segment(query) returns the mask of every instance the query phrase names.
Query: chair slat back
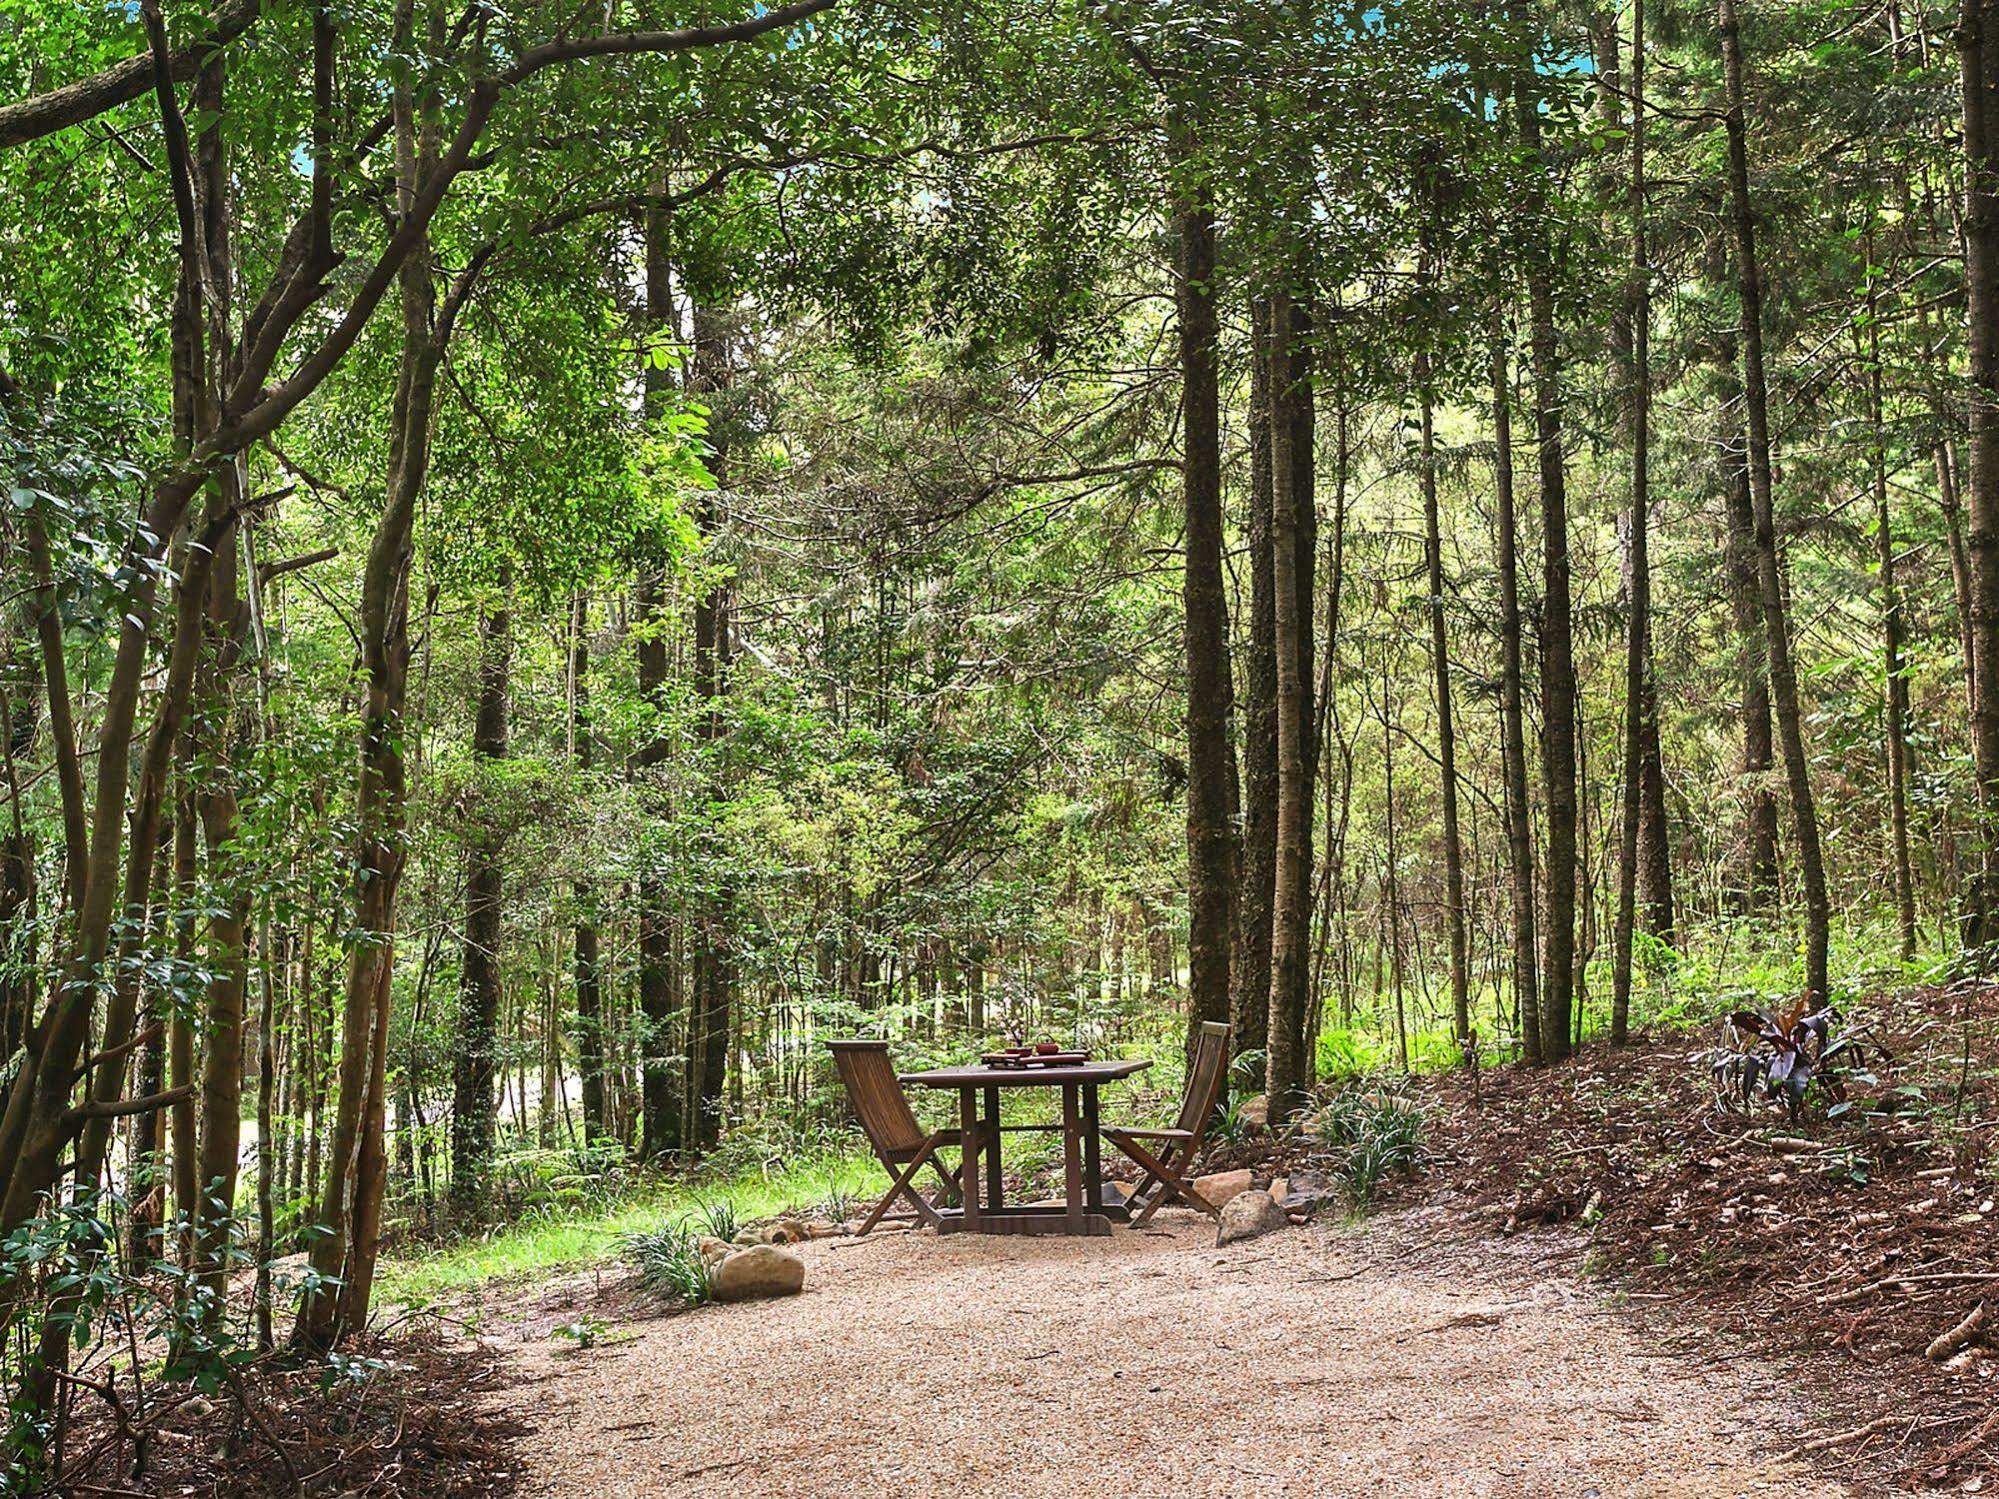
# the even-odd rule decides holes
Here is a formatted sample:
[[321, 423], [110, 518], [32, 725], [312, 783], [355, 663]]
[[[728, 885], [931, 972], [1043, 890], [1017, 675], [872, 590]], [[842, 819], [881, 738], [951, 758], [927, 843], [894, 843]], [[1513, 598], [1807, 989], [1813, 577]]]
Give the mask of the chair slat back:
[[1204, 1022], [1201, 1026], [1188, 1072], [1186, 1089], [1176, 1127], [1192, 1133], [1197, 1141], [1203, 1138], [1210, 1126], [1225, 1081], [1231, 1028], [1224, 1022]]
[[861, 1125], [877, 1152], [887, 1158], [905, 1157], [919, 1148], [927, 1137], [912, 1112], [895, 1071], [885, 1040], [835, 1040], [827, 1042]]

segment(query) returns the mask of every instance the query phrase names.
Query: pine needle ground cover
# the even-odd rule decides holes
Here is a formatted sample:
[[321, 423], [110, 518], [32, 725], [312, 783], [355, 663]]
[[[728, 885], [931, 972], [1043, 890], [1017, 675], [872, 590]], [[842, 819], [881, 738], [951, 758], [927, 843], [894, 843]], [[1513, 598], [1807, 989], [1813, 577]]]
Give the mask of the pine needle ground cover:
[[176, 1389], [138, 1408], [79, 1398], [65, 1449], [56, 1460], [57, 1492], [84, 1495], [225, 1495], [232, 1499], [271, 1499], [298, 1494], [366, 1494], [375, 1499], [503, 1499], [519, 1490], [522, 1425], [485, 1398], [509, 1384], [497, 1354], [433, 1323], [402, 1323], [384, 1336], [360, 1337], [336, 1364], [323, 1367], [272, 1360], [244, 1371], [235, 1389], [208, 1396]]
[[1720, 1103], [1709, 1064], [1720, 1030], [1664, 1034], [1622, 1050], [1590, 1045], [1570, 1064], [1542, 1069], [1512, 1068], [1426, 1080], [1435, 1115], [1428, 1176], [1402, 1194], [1446, 1203], [1469, 1230], [1509, 1235], [1558, 1229], [1585, 1273], [1601, 1276], [1678, 1349], [1709, 1358], [1734, 1349], [1777, 1360], [1826, 1408], [1824, 1431], [1806, 1450], [1838, 1472], [1918, 1483], [1962, 1482], [1999, 1473], [1999, 1406], [1993, 1395], [1999, 1352], [1984, 1346], [1982, 1308], [1999, 1289], [1999, 1164], [1991, 1150], [1999, 1119], [1999, 986], [1958, 984], [1884, 992], [1846, 1008], [1870, 1020], [1895, 1062], [1849, 1084], [1845, 1107], [1818, 1099], [1793, 1123], [1780, 1102], [1746, 1111]]

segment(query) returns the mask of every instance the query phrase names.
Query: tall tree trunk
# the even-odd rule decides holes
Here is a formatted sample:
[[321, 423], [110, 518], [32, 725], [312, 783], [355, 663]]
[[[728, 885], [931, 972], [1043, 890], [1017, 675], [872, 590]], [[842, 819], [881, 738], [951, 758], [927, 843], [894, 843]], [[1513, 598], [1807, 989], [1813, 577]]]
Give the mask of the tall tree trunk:
[[1978, 870], [1969, 892], [1962, 939], [1968, 947], [1985, 947], [1999, 937], [1999, 0], [1965, 0], [1958, 25], [1966, 177], [1964, 222], [1969, 378], [1965, 543], [1969, 575], [1972, 700], [1971, 739], [1979, 796]]
[[1531, 803], [1523, 718], [1523, 646], [1518, 584], [1517, 526], [1512, 456], [1511, 393], [1504, 312], [1496, 314], [1491, 346], [1492, 412], [1502, 655], [1501, 713], [1503, 770], [1512, 922], [1512, 964], [1523, 1059], [1531, 1063], [1541, 1061], [1539, 1010], [1539, 961]]
[[1418, 353], [1416, 367], [1421, 403], [1420, 455], [1431, 658], [1436, 706], [1445, 873], [1445, 909], [1450, 967], [1453, 1033], [1462, 1047], [1471, 1037], [1468, 958], [1464, 904], [1464, 862], [1460, 828], [1452, 690], [1444, 598], [1444, 581], [1436, 467], [1432, 379], [1428, 353]]
[[1738, 415], [1742, 389], [1736, 371], [1736, 343], [1731, 339], [1724, 350], [1720, 453], [1726, 526], [1726, 562], [1741, 695], [1742, 753], [1740, 779], [1743, 790], [1745, 857], [1739, 907], [1746, 913], [1755, 913], [1777, 898], [1779, 890], [1778, 838], [1780, 817], [1777, 796], [1769, 781], [1776, 759], [1769, 686], [1767, 636], [1763, 622], [1746, 434]]
[[[128, 1144], [128, 1175], [132, 1196], [126, 1227], [125, 1263], [129, 1266], [149, 1265], [161, 1252], [160, 1234], [165, 1215], [166, 1128], [168, 1110], [155, 1110], [134, 1118]], [[136, 1072], [137, 1096], [150, 1097], [166, 1089], [166, 1056], [165, 1007], [159, 1003], [159, 991], [152, 987], [144, 996], [153, 1021], [141, 1050]], [[153, 896], [145, 927], [148, 941], [160, 951], [170, 951], [172, 946], [166, 915], [172, 883], [171, 819], [166, 819], [155, 855], [156, 868], [150, 886]]]
[[[203, 538], [214, 550], [205, 605], [199, 692], [205, 709], [200, 737], [215, 762], [195, 793], [212, 887], [206, 958], [209, 975], [202, 1031], [198, 1209], [194, 1234], [196, 1270], [207, 1296], [201, 1315], [211, 1333], [220, 1329], [226, 1308], [240, 1152], [245, 1007], [248, 973], [249, 875], [235, 847], [239, 807], [229, 752], [238, 746], [240, 716], [233, 710], [233, 681], [247, 624], [247, 607], [241, 597], [237, 515], [247, 497], [245, 461], [239, 456], [222, 466], [213, 481], [224, 524]], [[196, 150], [198, 200], [209, 273], [201, 298], [215, 390], [227, 390], [234, 379], [229, 356], [234, 278], [231, 245], [234, 210], [222, 129], [212, 126], [198, 130]], [[190, 98], [197, 112], [219, 116], [225, 111], [226, 64], [219, 60], [202, 71]], [[131, 1028], [132, 1000], [116, 989], [107, 1012], [107, 1043], [123, 1045]], [[129, 874], [143, 882], [153, 862], [148, 836]]]
[[[273, 943], [269, 894], [257, 896], [256, 940], [259, 1005], [257, 1032], [257, 1119], [256, 1185], [257, 1235], [253, 1284], [253, 1316], [259, 1352], [270, 1353], [275, 1347], [272, 1264], [275, 1257], [275, 1193], [283, 1146], [275, 1116], [278, 1092], [276, 966], [289, 960], [288, 943]], [[258, 563], [255, 526], [247, 522], [242, 526], [245, 616], [256, 665], [256, 740], [261, 747], [272, 737], [270, 649], [263, 604], [264, 579]]]
[[[1381, 718], [1383, 755], [1385, 843], [1382, 879], [1385, 930], [1384, 943], [1387, 949], [1395, 1012], [1395, 1033], [1401, 1070], [1410, 1071], [1403, 948], [1401, 939], [1399, 861], [1395, 787], [1393, 678], [1389, 648], [1384, 642], [1381, 665]], [[1379, 989], [1379, 967], [1377, 963], [1377, 993]]]
[[1791, 648], [1781, 560], [1775, 529], [1772, 458], [1762, 332], [1762, 288], [1757, 259], [1747, 153], [1744, 71], [1734, 0], [1717, 0], [1726, 92], [1729, 190], [1741, 310], [1744, 404], [1760, 595], [1767, 644], [1770, 686], [1794, 822], [1799, 871], [1806, 904], [1806, 988], [1819, 1004], [1828, 999], [1828, 960], [1830, 910], [1799, 695]]
[[1267, 1046], [1276, 891], [1278, 758], [1276, 707], [1277, 660], [1274, 615], [1272, 426], [1274, 418], [1270, 308], [1260, 299], [1251, 304], [1250, 475], [1247, 534], [1250, 575], [1249, 619], [1244, 638], [1242, 740], [1242, 846], [1232, 974], [1231, 1017], [1234, 1055], [1264, 1051]]
[[[475, 1217], [484, 1210], [496, 1137], [495, 1091], [501, 976], [499, 959], [504, 893], [502, 850], [491, 816], [482, 815], [491, 804], [491, 788], [482, 796], [475, 792], [473, 823], [468, 835], [466, 889], [458, 1023], [454, 1057], [451, 1138], [451, 1193], [454, 1209], [463, 1218]], [[511, 647], [508, 601], [509, 571], [504, 567], [493, 597], [480, 612], [478, 692], [472, 747], [473, 761], [491, 773], [508, 756]]]
[[1630, 167], [1631, 260], [1628, 293], [1630, 352], [1628, 407], [1631, 459], [1628, 543], [1627, 622], [1623, 776], [1620, 791], [1620, 857], [1613, 948], [1612, 1045], [1624, 1045], [1628, 1037], [1638, 887], [1647, 714], [1654, 702], [1650, 692], [1649, 453], [1650, 419], [1649, 327], [1651, 308], [1646, 228], [1643, 0], [1632, 0]]
[[[209, 602], [205, 696], [218, 762], [196, 794], [212, 883], [218, 886], [209, 920], [207, 962], [209, 973], [202, 1037], [199, 1205], [195, 1236], [197, 1269], [208, 1296], [203, 1317], [211, 1330], [218, 1329], [225, 1309], [240, 1155], [245, 1006], [247, 988], [250, 876], [234, 846], [239, 809], [225, 747], [234, 743], [237, 715], [229, 709], [229, 685], [240, 651], [246, 607], [240, 595], [236, 526], [232, 523], [217, 540]], [[234, 461], [223, 470], [225, 490], [241, 484], [241, 470]], [[236, 510], [235, 496], [224, 494], [228, 510]]]
[[[648, 860], [638, 879], [638, 969], [641, 1155], [656, 1158], [682, 1146], [680, 1072], [673, 1036], [672, 929], [666, 882]], [[649, 556], [641, 565], [634, 593], [637, 686], [647, 712], [664, 715], [668, 672], [667, 620], [662, 595], [664, 559]], [[678, 340], [673, 303], [668, 210], [656, 204], [644, 213], [645, 320], [649, 350]], [[643, 376], [647, 420], [663, 421], [673, 385], [661, 361], [647, 357]], [[639, 769], [660, 763], [668, 749], [663, 726], [656, 724], [633, 760]]]
[[[352, 944], [342, 997], [337, 1096], [309, 1261], [313, 1278], [300, 1302], [293, 1339], [306, 1348], [325, 1348], [364, 1324], [370, 1300], [386, 1173], [384, 1084], [394, 955], [395, 905], [404, 864], [407, 785], [405, 712], [409, 658], [409, 571], [417, 502], [426, 481], [436, 376], [449, 335], [449, 317], [439, 317], [427, 242], [400, 271], [402, 347], [397, 388], [393, 402], [384, 505], [372, 538], [362, 580], [360, 627], [364, 691], [360, 763], [354, 807]], [[431, 121], [419, 132], [414, 93], [405, 85], [395, 98], [398, 198], [406, 206], [415, 198], [434, 143]], [[413, 0], [403, 0], [397, 18], [407, 43], [413, 20]]]
[[1971, 562], [1964, 537], [1962, 509], [1957, 486], [1957, 465], [1953, 445], [1947, 440], [1939, 440], [1934, 457], [1940, 510], [1949, 551], [1967, 714], [1976, 706], [1975, 649], [1971, 622], [1972, 608]]
[[[191, 1227], [199, 1213], [198, 1138], [196, 1103], [194, 1024], [185, 1004], [174, 1006], [169, 1023], [167, 1068], [169, 1087], [178, 1097], [169, 1114], [175, 1221]], [[194, 790], [183, 775], [176, 789], [175, 830], [173, 835], [176, 919], [175, 954], [184, 971], [195, 963], [198, 928], [197, 901], [198, 860], [196, 800]], [[184, 1238], [174, 1247], [178, 1263], [191, 1264], [192, 1244]], [[182, 765], [192, 765], [194, 758], [189, 735], [182, 735]]]
[[1649, 326], [1651, 277], [1645, 220], [1645, 129], [1644, 22], [1641, 5], [1633, 5], [1633, 63], [1630, 80], [1633, 103], [1631, 207], [1633, 226], [1633, 283], [1630, 318], [1634, 331], [1632, 347], [1632, 392], [1644, 409], [1633, 413], [1633, 432], [1648, 432], [1647, 471], [1641, 476], [1634, 459], [1633, 502], [1643, 506], [1648, 545], [1642, 562], [1634, 548], [1632, 570], [1644, 574], [1646, 602], [1638, 713], [1640, 773], [1637, 842], [1636, 913], [1651, 934], [1669, 945], [1676, 941], [1671, 844], [1659, 719], [1650, 594], [1649, 543], [1649, 426], [1651, 394]]
[[[609, 1133], [605, 1077], [606, 1071], [601, 964], [593, 882], [586, 874], [576, 880], [573, 893], [576, 911], [572, 932], [573, 964], [585, 1142], [591, 1145]], [[570, 635], [570, 732], [574, 764], [586, 782], [593, 766], [592, 726], [589, 714], [589, 597], [580, 590], [572, 599]]]
[[1539, 103], [1530, 72], [1524, 69], [1515, 78], [1514, 102], [1522, 145], [1532, 163], [1521, 216], [1530, 319], [1530, 347], [1535, 389], [1536, 429], [1543, 529], [1543, 629], [1542, 633], [1543, 771], [1547, 813], [1546, 920], [1539, 1013], [1542, 1055], [1547, 1060], [1560, 1060], [1570, 1055], [1577, 910], [1577, 755], [1571, 585], [1563, 427], [1564, 409], [1554, 304], [1553, 268], [1546, 233], [1546, 165], [1542, 158]]
[[[1227, 1020], [1230, 1011], [1230, 954], [1239, 845], [1233, 823], [1235, 768], [1230, 736], [1232, 693], [1224, 571], [1225, 534], [1221, 485], [1214, 212], [1205, 190], [1190, 179], [1176, 189], [1174, 224], [1178, 253], [1176, 296], [1183, 416], [1184, 571], [1183, 592], [1186, 690], [1189, 959], [1188, 1049], [1203, 1022]], [[1176, 122], [1172, 135], [1177, 168], [1190, 175], [1201, 170], [1197, 147], [1183, 122]]]
[[[1672, 861], [1672, 849], [1659, 721], [1656, 664], [1648, 650], [1647, 674], [1642, 685], [1640, 813], [1638, 849], [1637, 910], [1646, 930], [1668, 946], [1677, 944], [1677, 921]], [[1648, 620], [1648, 645], [1651, 633]]]
[[561, 1118], [566, 1111], [561, 1064], [562, 1040], [559, 986], [555, 975], [559, 965], [560, 943], [551, 932], [549, 946], [549, 966], [542, 971], [540, 987], [539, 1043], [541, 1070], [538, 1112], [536, 1116], [537, 1142], [542, 1149], [555, 1149]]
[[[702, 899], [692, 924], [694, 1006], [690, 1048], [694, 1069], [695, 1147], [706, 1151], [719, 1142], [729, 1061], [735, 979], [732, 932], [733, 891], [724, 883]], [[701, 707], [699, 730], [705, 761], [706, 797], [711, 807], [719, 807], [726, 795], [720, 763], [726, 731], [722, 705], [730, 684], [734, 602], [733, 585], [716, 580], [694, 601], [694, 694]], [[698, 518], [705, 541], [718, 540], [725, 520], [723, 497], [729, 480], [729, 445], [724, 406], [730, 384], [732, 352], [727, 308], [703, 301], [695, 304], [693, 369], [698, 392], [711, 408], [708, 465], [715, 486], [703, 494]], [[727, 859], [716, 828], [711, 854], [719, 870]]]
[[1315, 639], [1312, 623], [1316, 542], [1309, 318], [1294, 291], [1272, 297], [1272, 364], [1270, 386], [1275, 405], [1271, 424], [1273, 617], [1276, 660], [1277, 783], [1275, 889], [1266, 1082], [1272, 1120], [1291, 1117], [1306, 1104], [1313, 1077], [1313, 1060], [1306, 1048], [1310, 986], [1312, 831], [1316, 716], [1313, 710]]
[[[16, 611], [11, 605], [5, 609], [6, 637], [0, 660], [6, 676], [0, 682], [0, 709], [6, 716], [0, 727], [6, 762], [6, 823], [0, 830], [0, 1066], [5, 1066], [25, 1041], [35, 1005], [37, 961], [35, 923], [36, 889], [33, 835], [29, 831], [23, 806], [18, 763], [34, 744], [41, 715], [41, 688], [30, 633], [12, 629]], [[14, 559], [0, 553], [0, 564], [11, 564]]]
[[1908, 743], [1909, 691], [1903, 656], [1904, 625], [1897, 574], [1897, 558], [1890, 493], [1877, 297], [1871, 279], [1868, 292], [1868, 333], [1870, 452], [1875, 508], [1876, 545], [1881, 599], [1884, 684], [1884, 729], [1890, 821], [1890, 842], [1900, 955], [1905, 962], [1914, 956], [1916, 923], [1914, 876], [1911, 855], [1907, 801], [1910, 756]]
[[[1351, 1025], [1352, 987], [1352, 925], [1348, 908], [1348, 835], [1352, 805], [1354, 736], [1346, 734], [1339, 711], [1339, 685], [1346, 572], [1346, 551], [1352, 459], [1350, 404], [1342, 381], [1335, 412], [1335, 458], [1333, 523], [1327, 549], [1326, 646], [1321, 666], [1317, 729], [1320, 766], [1326, 781], [1327, 846], [1325, 872], [1327, 932], [1338, 926], [1338, 956], [1334, 986], [1338, 992], [1340, 1024]], [[1322, 1007], [1315, 1006], [1307, 1039], [1316, 1057]], [[1323, 995], [1323, 962], [1315, 965], [1314, 992]], [[1338, 751], [1337, 763], [1326, 757], [1328, 743]], [[1331, 783], [1338, 777], [1337, 800]]]

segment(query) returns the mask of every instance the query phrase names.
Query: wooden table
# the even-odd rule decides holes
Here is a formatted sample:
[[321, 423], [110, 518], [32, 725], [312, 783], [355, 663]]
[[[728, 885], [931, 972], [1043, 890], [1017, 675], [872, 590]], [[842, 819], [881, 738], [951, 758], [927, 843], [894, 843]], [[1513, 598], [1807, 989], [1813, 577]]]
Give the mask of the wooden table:
[[[1152, 1065], [1148, 1060], [1108, 1060], [1056, 1066], [1022, 1067], [965, 1066], [944, 1068], [902, 1075], [901, 1082], [959, 1093], [962, 1209], [945, 1218], [945, 1230], [1002, 1234], [1042, 1234], [1108, 1235], [1114, 1221], [1129, 1218], [1124, 1205], [1104, 1203], [1098, 1125], [1098, 1088], [1104, 1083], [1129, 1076]], [[1043, 1128], [1039, 1126], [1001, 1126], [999, 1104], [1002, 1089], [1061, 1088], [1066, 1195], [1062, 1207], [1007, 1206], [1004, 1201], [1001, 1144], [1005, 1131]], [[985, 1199], [982, 1203], [978, 1164], [982, 1155], [985, 1161]]]

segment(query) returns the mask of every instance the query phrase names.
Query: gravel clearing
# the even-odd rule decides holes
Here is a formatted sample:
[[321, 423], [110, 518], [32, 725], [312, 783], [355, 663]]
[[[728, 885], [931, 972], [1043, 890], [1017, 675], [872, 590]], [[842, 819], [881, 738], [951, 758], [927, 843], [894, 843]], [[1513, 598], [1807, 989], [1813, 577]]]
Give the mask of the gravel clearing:
[[[488, 1400], [527, 1420], [525, 1493], [597, 1499], [656, 1495], [807, 1496], [994, 1495], [1014, 1499], [1119, 1490], [1175, 1495], [1572, 1496], [1576, 1499], [1847, 1494], [1771, 1456], [1806, 1425], [1769, 1370], [1744, 1362], [1705, 1368], [1650, 1347], [1629, 1321], [1567, 1275], [1534, 1270], [1516, 1246], [1432, 1243], [1420, 1214], [1393, 1215], [1358, 1229], [1301, 1228], [1217, 1251], [1206, 1221], [1162, 1212], [1152, 1231], [1094, 1240], [883, 1235], [806, 1244], [807, 1290], [796, 1298], [645, 1319], [625, 1286], [576, 1279], [532, 1309], [489, 1304], [489, 1315], [514, 1316], [515, 1383]], [[613, 1327], [592, 1349], [561, 1351], [549, 1331], [585, 1311]]]

